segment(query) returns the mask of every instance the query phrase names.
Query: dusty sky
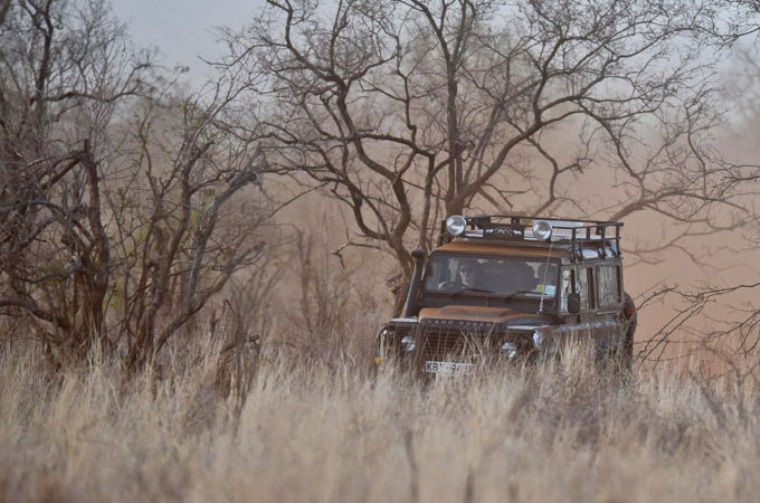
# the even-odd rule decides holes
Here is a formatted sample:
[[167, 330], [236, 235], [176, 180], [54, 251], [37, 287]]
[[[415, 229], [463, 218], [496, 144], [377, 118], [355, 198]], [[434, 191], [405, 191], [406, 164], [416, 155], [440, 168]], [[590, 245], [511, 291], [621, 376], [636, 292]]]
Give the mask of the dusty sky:
[[212, 2], [200, 0], [111, 0], [114, 11], [119, 18], [128, 24], [129, 30], [137, 45], [143, 47], [157, 47], [161, 52], [160, 60], [169, 67], [180, 65], [189, 66], [191, 74], [197, 75], [204, 72], [204, 64], [199, 60], [199, 56], [212, 59], [220, 54], [222, 49], [216, 41], [215, 27], [226, 26], [237, 28], [243, 25], [249, 18], [263, 6], [265, 0], [216, 0]]

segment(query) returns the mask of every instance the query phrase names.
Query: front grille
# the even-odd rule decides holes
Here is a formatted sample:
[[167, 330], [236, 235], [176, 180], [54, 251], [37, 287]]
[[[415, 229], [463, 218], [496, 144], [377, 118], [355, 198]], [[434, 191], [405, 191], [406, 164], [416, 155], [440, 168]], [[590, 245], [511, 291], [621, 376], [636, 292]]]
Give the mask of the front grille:
[[416, 325], [388, 325], [379, 333], [379, 355], [396, 355], [403, 361], [414, 366], [420, 365], [424, 366], [427, 361], [474, 363], [488, 361], [493, 358], [502, 358], [509, 355], [502, 350], [504, 342], [511, 342], [516, 346], [519, 355], [528, 355], [535, 349], [531, 336], [532, 332], [524, 330], [511, 330], [498, 324], [468, 321], [436, 320], [427, 319]]
[[425, 326], [419, 331], [418, 356], [423, 360], [471, 362], [479, 359], [485, 354], [492, 353], [497, 341], [492, 336], [492, 330], [466, 328]]

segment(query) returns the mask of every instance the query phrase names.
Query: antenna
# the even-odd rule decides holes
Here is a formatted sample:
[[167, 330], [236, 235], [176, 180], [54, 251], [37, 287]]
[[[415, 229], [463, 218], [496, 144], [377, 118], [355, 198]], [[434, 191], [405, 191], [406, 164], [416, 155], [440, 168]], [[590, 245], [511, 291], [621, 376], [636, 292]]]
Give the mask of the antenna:
[[[543, 312], [544, 301], [544, 297], [546, 292], [546, 277], [548, 273], [550, 260], [551, 256], [552, 247], [554, 242], [550, 241], [549, 253], [547, 255], [544, 270], [542, 281], [542, 289], [541, 293], [539, 309], [539, 313]], [[556, 296], [556, 290], [555, 293]]]

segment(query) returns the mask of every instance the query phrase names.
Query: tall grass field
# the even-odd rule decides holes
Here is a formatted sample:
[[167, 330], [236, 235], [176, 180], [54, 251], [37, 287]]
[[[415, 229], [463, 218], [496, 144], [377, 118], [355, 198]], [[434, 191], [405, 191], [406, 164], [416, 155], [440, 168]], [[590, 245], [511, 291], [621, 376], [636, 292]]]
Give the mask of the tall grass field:
[[470, 377], [422, 383], [389, 366], [373, 373], [359, 358], [308, 358], [296, 351], [264, 346], [245, 373], [234, 363], [225, 377], [218, 351], [202, 346], [192, 364], [173, 366], [169, 358], [162, 368], [130, 376], [118, 366], [94, 360], [86, 367], [42, 373], [38, 350], [7, 346], [0, 356], [0, 501], [134, 501], [377, 502], [632, 501], [756, 501], [760, 492], [760, 397], [755, 383], [726, 376], [708, 380], [675, 365], [649, 370], [639, 366], [629, 379], [601, 375], [579, 355], [547, 365], [481, 369]]

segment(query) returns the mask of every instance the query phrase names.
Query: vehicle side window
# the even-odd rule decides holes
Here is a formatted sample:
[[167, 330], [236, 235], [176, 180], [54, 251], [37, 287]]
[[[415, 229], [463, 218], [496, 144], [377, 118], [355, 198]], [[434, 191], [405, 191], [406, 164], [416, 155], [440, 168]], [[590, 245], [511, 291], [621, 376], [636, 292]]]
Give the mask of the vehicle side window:
[[619, 266], [604, 265], [598, 267], [597, 273], [598, 279], [598, 285], [599, 303], [601, 307], [609, 306], [619, 304], [621, 300], [619, 274]]
[[593, 267], [578, 267], [578, 286], [580, 297], [582, 311], [587, 311], [594, 308], [593, 281]]

